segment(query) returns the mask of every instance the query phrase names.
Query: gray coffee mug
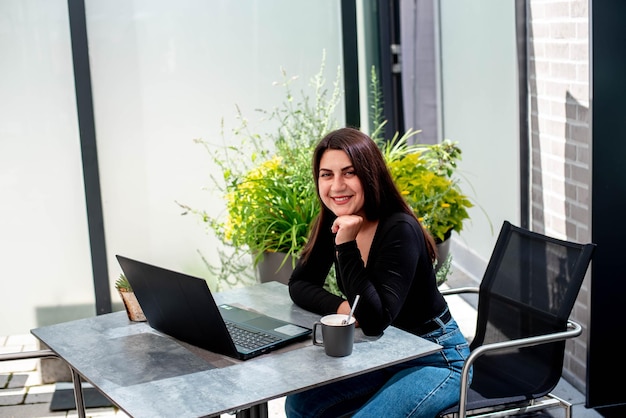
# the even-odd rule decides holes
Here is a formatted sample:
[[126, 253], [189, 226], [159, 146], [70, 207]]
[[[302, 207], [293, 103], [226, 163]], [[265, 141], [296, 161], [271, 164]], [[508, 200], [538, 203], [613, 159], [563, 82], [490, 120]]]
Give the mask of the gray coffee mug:
[[[313, 344], [319, 346], [323, 346], [327, 355], [335, 357], [341, 357], [350, 355], [352, 353], [356, 321], [353, 316], [348, 324], [342, 324], [343, 320], [347, 319], [347, 315], [341, 314], [333, 314], [322, 317], [319, 322], [314, 322], [312, 335], [313, 339]], [[317, 341], [317, 328], [321, 326], [322, 336], [322, 341]]]

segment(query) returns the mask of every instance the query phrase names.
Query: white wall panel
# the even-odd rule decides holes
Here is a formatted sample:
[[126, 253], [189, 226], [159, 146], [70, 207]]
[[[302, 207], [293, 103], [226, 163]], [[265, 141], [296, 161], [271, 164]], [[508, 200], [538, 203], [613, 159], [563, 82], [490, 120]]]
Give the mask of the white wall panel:
[[56, 307], [63, 305], [83, 314], [94, 314], [94, 298], [80, 154], [80, 141], [78, 135], [67, 4], [62, 0], [8, 0], [0, 3], [0, 193], [0, 261], [2, 276], [0, 283], [0, 334], [26, 333], [37, 323], [56, 320], [59, 313]]
[[[193, 0], [85, 0], [87, 26], [108, 262], [113, 302], [120, 302], [111, 285], [120, 272], [114, 255], [120, 253], [210, 279], [197, 250], [215, 261], [215, 243], [196, 219], [182, 216], [176, 200], [200, 208], [219, 210], [220, 203], [203, 188], [210, 185], [211, 159], [194, 138], [220, 141], [220, 121], [224, 116], [227, 130], [236, 126], [235, 108], [237, 104], [254, 125], [259, 116], [255, 108], [273, 108], [285, 98], [284, 90], [272, 84], [281, 79], [281, 68], [302, 78], [296, 89], [307, 89], [309, 79], [318, 72], [325, 49], [328, 85], [332, 86], [341, 57], [340, 1], [279, 0], [211, 1]], [[0, 248], [3, 278], [0, 285], [0, 335], [26, 333], [35, 326], [95, 314], [95, 310], [77, 122], [67, 3], [63, 0], [7, 0], [0, 3], [0, 194]]]
[[[520, 216], [519, 167], [519, 125], [517, 56], [515, 32], [515, 2], [504, 2], [500, 0], [475, 0], [471, 1], [441, 0], [440, 5], [441, 53], [443, 124], [443, 137], [458, 142], [463, 152], [460, 172], [465, 178], [463, 189], [478, 204], [470, 210], [471, 221], [466, 223], [461, 234], [454, 236], [453, 253], [454, 261], [480, 280], [504, 219], [519, 225]], [[478, 206], [479, 205], [487, 212], [487, 218]], [[493, 225], [493, 234], [490, 229], [489, 219]]]

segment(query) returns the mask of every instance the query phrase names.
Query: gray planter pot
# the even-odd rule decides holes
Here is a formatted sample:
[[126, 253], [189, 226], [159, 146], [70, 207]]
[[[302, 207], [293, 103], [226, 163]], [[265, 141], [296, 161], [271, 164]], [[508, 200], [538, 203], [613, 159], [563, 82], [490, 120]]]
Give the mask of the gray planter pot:
[[261, 283], [272, 281], [277, 281], [286, 284], [288, 284], [289, 279], [293, 270], [293, 257], [290, 256], [285, 260], [286, 253], [266, 252], [260, 262], [258, 263], [257, 268], [258, 278]]
[[445, 261], [449, 255], [451, 238], [447, 238], [446, 240], [442, 242], [437, 244], [438, 258], [437, 263], [435, 268], [435, 272], [438, 272], [441, 266]]

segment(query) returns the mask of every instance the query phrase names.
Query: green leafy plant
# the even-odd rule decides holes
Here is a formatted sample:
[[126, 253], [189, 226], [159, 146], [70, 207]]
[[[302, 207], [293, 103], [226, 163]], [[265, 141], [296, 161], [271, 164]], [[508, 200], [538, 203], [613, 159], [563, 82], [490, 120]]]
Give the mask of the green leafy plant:
[[439, 286], [446, 282], [449, 275], [452, 274], [451, 263], [452, 265], [452, 256], [450, 253], [436, 269], [436, 280], [437, 286]]
[[133, 291], [131, 286], [124, 274], [121, 274], [115, 282], [115, 287], [118, 291], [125, 292], [131, 292]]
[[285, 99], [281, 105], [270, 111], [257, 110], [263, 117], [263, 121], [273, 126], [272, 130], [264, 134], [252, 131], [246, 118], [236, 109], [240, 125], [232, 131], [232, 137], [223, 143], [236, 143], [236, 146], [216, 146], [204, 140], [195, 140], [205, 147], [221, 171], [222, 178], [213, 178], [214, 188], [225, 198], [226, 208], [225, 214], [213, 217], [203, 210], [197, 210], [179, 203], [186, 213], [196, 213], [229, 249], [220, 253], [222, 264], [219, 269], [209, 266], [220, 280], [227, 280], [234, 285], [233, 276], [241, 277], [247, 262], [246, 254], [252, 254], [255, 267], [267, 251], [285, 253], [284, 263], [291, 259], [294, 264], [307, 239], [310, 226], [319, 212], [311, 170], [311, 153], [318, 140], [328, 132], [339, 127], [334, 115], [342, 97], [339, 69], [332, 90], [327, 90], [324, 75], [325, 63], [323, 58], [320, 70], [309, 82], [310, 95], [301, 91], [298, 97], [293, 93], [293, 85], [298, 81], [298, 77], [289, 77], [282, 69], [282, 82], [277, 84], [285, 90]]
[[265, 161], [242, 177], [226, 194], [228, 216], [225, 222], [217, 226], [225, 241], [234, 246], [246, 246], [256, 254], [255, 265], [264, 251], [279, 252], [296, 256], [305, 244], [309, 227], [318, 210], [315, 200], [310, 198], [315, 192], [309, 166], [308, 158], [299, 155], [277, 156]]
[[445, 140], [445, 142], [428, 147], [427, 152], [419, 151], [408, 154], [401, 158], [388, 163], [389, 168], [396, 184], [416, 215], [437, 241], [441, 242], [448, 238], [453, 230], [459, 232], [463, 229], [463, 221], [469, 218], [467, 210], [473, 206], [470, 200], [461, 191], [457, 181], [449, 177], [446, 170], [433, 163], [431, 155], [441, 153], [443, 148], [458, 150], [455, 144]]

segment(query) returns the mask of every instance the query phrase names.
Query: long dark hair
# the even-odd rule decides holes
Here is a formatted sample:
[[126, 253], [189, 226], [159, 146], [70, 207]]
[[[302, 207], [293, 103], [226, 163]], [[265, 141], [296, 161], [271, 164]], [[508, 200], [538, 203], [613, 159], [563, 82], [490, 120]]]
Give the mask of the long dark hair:
[[302, 260], [306, 262], [310, 253], [318, 238], [321, 228], [329, 228], [336, 216], [321, 201], [319, 190], [319, 175], [320, 163], [322, 156], [327, 149], [345, 151], [352, 163], [354, 170], [362, 185], [365, 199], [364, 208], [366, 220], [374, 221], [397, 212], [404, 212], [415, 218], [424, 234], [428, 251], [433, 262], [437, 257], [435, 241], [430, 234], [421, 224], [397, 188], [388, 169], [383, 156], [378, 146], [370, 137], [359, 130], [347, 127], [338, 129], [329, 133], [319, 142], [314, 151], [312, 161], [313, 177], [315, 181], [318, 201], [321, 207], [319, 214], [313, 225], [309, 239], [301, 255]]

